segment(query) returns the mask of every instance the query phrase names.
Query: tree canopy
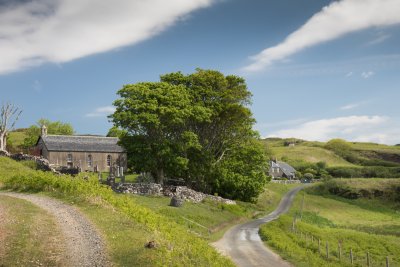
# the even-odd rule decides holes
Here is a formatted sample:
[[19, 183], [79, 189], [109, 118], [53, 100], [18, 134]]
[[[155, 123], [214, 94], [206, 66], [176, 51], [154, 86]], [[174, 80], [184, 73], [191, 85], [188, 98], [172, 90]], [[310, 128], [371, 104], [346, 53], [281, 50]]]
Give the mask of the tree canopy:
[[41, 133], [41, 128], [44, 124], [47, 128], [47, 132], [48, 134], [59, 135], [70, 135], [74, 134], [74, 130], [71, 124], [67, 123], [64, 123], [60, 121], [55, 121], [53, 122], [47, 119], [42, 118], [37, 121], [36, 125], [31, 125], [28, 129], [27, 127], [26, 133], [27, 137], [24, 140], [23, 147], [25, 148], [29, 148], [35, 145], [36, 142]]
[[187, 184], [199, 190], [241, 200], [252, 200], [261, 192], [266, 181], [265, 171], [267, 162], [262, 147], [257, 140], [258, 134], [251, 129], [255, 121], [248, 106], [251, 102], [251, 94], [248, 90], [244, 78], [232, 75], [226, 76], [217, 71], [198, 69], [195, 73], [187, 75], [179, 72], [162, 75], [159, 82], [147, 82], [125, 85], [117, 94], [121, 97], [115, 101], [116, 111], [110, 117], [116, 126], [126, 131], [121, 137], [121, 142], [128, 152], [129, 165], [137, 171], [143, 171], [152, 173], [157, 182], [163, 183], [164, 177], [175, 178], [183, 178]]

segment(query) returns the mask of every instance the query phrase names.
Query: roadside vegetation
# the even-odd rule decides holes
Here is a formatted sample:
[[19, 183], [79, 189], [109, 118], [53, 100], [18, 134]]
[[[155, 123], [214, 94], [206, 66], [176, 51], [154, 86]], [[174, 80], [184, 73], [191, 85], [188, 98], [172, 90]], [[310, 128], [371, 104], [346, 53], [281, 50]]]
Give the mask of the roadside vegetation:
[[[288, 214], [269, 224], [262, 227], [260, 233], [264, 241], [286, 259], [294, 263], [298, 266], [351, 266], [350, 257], [350, 249], [352, 253], [354, 266], [367, 266], [367, 252], [372, 266], [385, 266], [386, 256], [391, 266], [400, 266], [400, 211], [397, 191], [400, 187], [400, 180], [394, 179], [344, 179], [338, 180], [334, 179], [330, 181], [305, 190], [297, 196]], [[328, 242], [329, 255], [327, 258], [326, 247]], [[320, 240], [320, 253], [318, 247], [318, 240]], [[339, 245], [342, 249], [339, 257]]]
[[[56, 197], [69, 204], [78, 207], [96, 226], [100, 231], [105, 239], [111, 260], [118, 266], [127, 266], [138, 264], [142, 266], [166, 265], [183, 266], [232, 266], [231, 262], [220, 255], [207, 244], [221, 237], [227, 228], [242, 221], [263, 215], [274, 209], [280, 200], [281, 196], [296, 185], [290, 185], [268, 184], [265, 191], [260, 195], [256, 203], [238, 202], [238, 205], [227, 205], [208, 200], [198, 204], [187, 202], [180, 208], [169, 207], [170, 198], [164, 197], [152, 197], [116, 194], [107, 187], [98, 184], [97, 177], [89, 177], [88, 181], [84, 180], [85, 173], [75, 178], [65, 175], [59, 176], [34, 170], [34, 166], [25, 162], [17, 162], [5, 157], [0, 157], [0, 189], [44, 194], [52, 197]], [[153, 240], [158, 244], [156, 249], [145, 248], [145, 244]]]

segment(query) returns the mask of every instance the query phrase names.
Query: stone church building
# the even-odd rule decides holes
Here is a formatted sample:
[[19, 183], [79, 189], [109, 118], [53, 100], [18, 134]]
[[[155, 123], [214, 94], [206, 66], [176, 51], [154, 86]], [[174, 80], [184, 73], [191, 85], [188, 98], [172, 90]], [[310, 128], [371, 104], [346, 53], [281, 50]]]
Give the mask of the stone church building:
[[36, 154], [37, 154], [49, 160], [50, 164], [54, 166], [80, 167], [82, 171], [99, 171], [104, 172], [109, 171], [110, 166], [119, 166], [126, 170], [127, 166], [127, 155], [125, 150], [117, 144], [119, 139], [114, 137], [86, 136], [47, 135], [47, 130], [45, 126], [43, 126], [41, 135], [36, 144]]

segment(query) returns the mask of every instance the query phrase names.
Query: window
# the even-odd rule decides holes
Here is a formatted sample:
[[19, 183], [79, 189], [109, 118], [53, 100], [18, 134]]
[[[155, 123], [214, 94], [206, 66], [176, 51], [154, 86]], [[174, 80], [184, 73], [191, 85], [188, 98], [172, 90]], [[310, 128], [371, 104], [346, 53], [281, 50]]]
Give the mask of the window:
[[92, 155], [88, 155], [87, 162], [88, 167], [92, 167]]
[[111, 165], [111, 159], [112, 161], [111, 155], [107, 155], [107, 166], [110, 167]]
[[73, 166], [73, 159], [72, 154], [67, 154], [67, 164], [68, 168], [72, 168]]

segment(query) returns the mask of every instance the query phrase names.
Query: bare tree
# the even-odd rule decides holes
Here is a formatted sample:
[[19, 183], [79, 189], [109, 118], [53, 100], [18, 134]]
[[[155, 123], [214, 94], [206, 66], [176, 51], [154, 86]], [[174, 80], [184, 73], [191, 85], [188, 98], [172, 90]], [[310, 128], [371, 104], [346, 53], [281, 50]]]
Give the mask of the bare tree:
[[19, 108], [10, 103], [6, 103], [2, 105], [0, 113], [0, 151], [6, 151], [6, 139], [7, 135], [14, 127], [22, 112]]

